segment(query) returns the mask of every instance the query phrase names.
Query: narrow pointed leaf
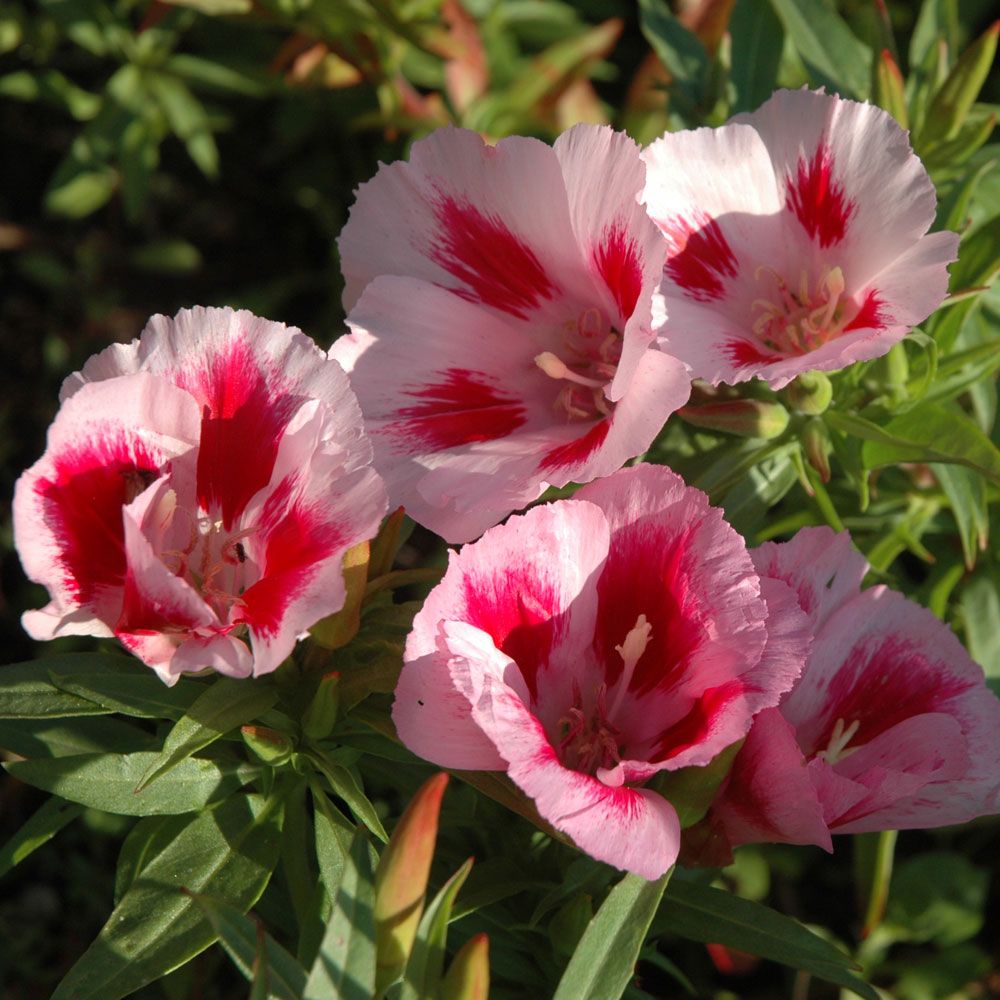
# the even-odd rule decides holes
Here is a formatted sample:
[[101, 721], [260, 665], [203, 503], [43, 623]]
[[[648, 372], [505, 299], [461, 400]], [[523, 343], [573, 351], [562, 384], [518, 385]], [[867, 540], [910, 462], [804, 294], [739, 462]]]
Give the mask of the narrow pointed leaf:
[[66, 692], [57, 681], [66, 672], [90, 668], [99, 670], [111, 667], [111, 672], [127, 663], [134, 668], [135, 662], [123, 657], [91, 654], [70, 654], [3, 666], [0, 670], [0, 718], [54, 718], [76, 716], [109, 714], [115, 710], [99, 704], [82, 694]]
[[587, 927], [561, 978], [553, 1000], [618, 1000], [633, 976], [636, 961], [673, 870], [671, 869], [657, 881], [648, 881], [633, 874], [627, 874], [612, 889]]
[[4, 875], [54, 836], [83, 812], [83, 806], [57, 798], [50, 798], [21, 826], [19, 830], [0, 847], [0, 878]]
[[282, 815], [280, 803], [253, 795], [233, 795], [216, 808], [198, 814], [164, 849], [149, 861], [117, 905], [99, 935], [58, 987], [51, 1000], [118, 1000], [184, 964], [216, 940], [217, 934], [197, 903], [181, 889], [216, 897], [243, 912], [253, 905], [264, 890], [278, 856]]
[[161, 757], [142, 778], [137, 789], [141, 791], [181, 762], [235, 728], [256, 718], [276, 703], [278, 694], [271, 678], [237, 680], [225, 677], [218, 680], [204, 691], [190, 706], [187, 712], [175, 725], [165, 740]]
[[131, 754], [85, 754], [55, 758], [44, 758], [9, 762], [4, 765], [7, 771], [19, 780], [89, 807], [120, 815], [143, 816], [192, 812], [229, 795], [259, 775], [259, 767], [239, 762], [220, 762], [197, 758], [187, 758], [161, 780], [141, 793], [136, 793], [136, 787], [141, 777], [160, 756], [154, 752], [140, 752]]
[[205, 895], [192, 894], [190, 898], [195, 902], [210, 922], [221, 944], [244, 977], [251, 982], [257, 982], [256, 963], [261, 953], [259, 944], [263, 942], [263, 956], [266, 966], [266, 975], [260, 978], [266, 983], [265, 995], [273, 1000], [300, 1000], [306, 984], [306, 972], [291, 954], [269, 935], [263, 932], [257, 921], [231, 905]]
[[728, 892], [685, 880], [674, 880], [663, 900], [656, 924], [657, 930], [668, 931], [688, 939], [708, 943], [718, 943], [809, 972], [818, 977], [851, 990], [867, 1000], [880, 1000], [877, 992], [853, 973], [857, 967], [850, 957], [794, 920], [757, 903], [737, 897]]
[[442, 977], [448, 925], [456, 897], [472, 867], [473, 859], [469, 858], [445, 884], [432, 901], [421, 918], [405, 970], [400, 1000], [423, 1000], [438, 993]]
[[355, 835], [336, 899], [319, 952], [309, 974], [302, 1000], [371, 1000], [375, 990], [376, 952], [374, 912], [374, 881], [367, 837], [364, 830], [360, 828]]
[[31, 719], [0, 719], [0, 746], [23, 757], [56, 757], [90, 753], [114, 752], [123, 753], [135, 752], [152, 749], [156, 741], [153, 734], [123, 720], [109, 717], [84, 716], [79, 718]]
[[754, 111], [775, 91], [784, 41], [784, 30], [771, 6], [759, 0], [737, 0], [731, 17], [729, 29], [733, 38], [740, 40], [733, 46], [730, 78], [736, 90], [736, 99], [731, 109], [733, 113]]
[[344, 766], [329, 760], [320, 752], [310, 753], [309, 757], [329, 782], [335, 794], [344, 800], [357, 820], [366, 825], [370, 831], [384, 843], [388, 840], [388, 836], [373, 806], [366, 796], [352, 773]]

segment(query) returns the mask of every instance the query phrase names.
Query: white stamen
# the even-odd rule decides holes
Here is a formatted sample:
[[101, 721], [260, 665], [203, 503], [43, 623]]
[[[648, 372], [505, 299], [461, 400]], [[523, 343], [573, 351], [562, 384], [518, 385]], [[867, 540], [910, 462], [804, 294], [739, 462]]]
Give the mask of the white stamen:
[[823, 759], [827, 764], [831, 765], [855, 752], [859, 747], [847, 749], [850, 742], [857, 732], [860, 726], [860, 720], [854, 720], [846, 729], [843, 718], [838, 718], [832, 731], [826, 749], [816, 753], [815, 757]]
[[603, 388], [603, 383], [597, 380], [587, 378], [573, 371], [560, 359], [554, 353], [546, 351], [541, 353], [534, 358], [534, 362], [545, 374], [554, 379], [560, 379], [567, 380], [580, 385], [592, 388]]
[[622, 657], [624, 665], [618, 683], [613, 702], [608, 711], [609, 717], [615, 712], [622, 700], [630, 684], [637, 664], [646, 650], [651, 637], [652, 626], [647, 620], [644, 614], [639, 614], [636, 623], [626, 636], [622, 644], [615, 647], [616, 652]]

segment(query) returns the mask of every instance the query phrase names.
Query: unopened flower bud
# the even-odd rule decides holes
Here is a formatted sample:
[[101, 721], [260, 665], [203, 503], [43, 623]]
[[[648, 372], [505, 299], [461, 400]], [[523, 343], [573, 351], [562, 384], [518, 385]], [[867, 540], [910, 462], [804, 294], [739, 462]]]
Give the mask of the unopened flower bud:
[[677, 412], [687, 422], [698, 427], [725, 432], [742, 436], [769, 439], [778, 437], [786, 430], [789, 420], [788, 412], [780, 403], [749, 399], [739, 399], [730, 401], [708, 403], [696, 407], [688, 406], [682, 408]]
[[818, 473], [824, 483], [829, 482], [831, 477], [831, 472], [828, 458], [831, 446], [826, 428], [822, 421], [817, 418], [813, 418], [806, 423], [802, 429], [800, 438], [806, 458], [810, 464]]
[[284, 734], [271, 728], [257, 725], [244, 725], [240, 731], [244, 742], [257, 758], [267, 765], [276, 766], [285, 763], [290, 757], [293, 751], [292, 741]]
[[812, 371], [802, 373], [785, 388], [784, 395], [788, 403], [795, 412], [811, 415], [819, 415], [826, 411], [832, 399], [833, 389], [828, 377], [823, 372]]

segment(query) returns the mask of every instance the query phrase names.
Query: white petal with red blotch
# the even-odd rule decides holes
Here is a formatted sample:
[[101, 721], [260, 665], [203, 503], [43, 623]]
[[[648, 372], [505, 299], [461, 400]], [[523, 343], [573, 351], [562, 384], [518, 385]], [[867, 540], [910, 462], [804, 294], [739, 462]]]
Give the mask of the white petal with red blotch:
[[154, 315], [138, 340], [126, 345], [114, 345], [92, 358], [82, 370], [64, 382], [63, 397], [72, 396], [83, 384], [141, 370], [161, 375], [190, 392], [202, 410], [199, 458], [199, 498], [206, 511], [219, 511], [227, 528], [239, 517], [254, 494], [269, 482], [278, 445], [289, 421], [305, 399], [319, 398], [344, 415], [339, 446], [357, 454], [359, 463], [368, 460], [370, 453], [357, 405], [343, 371], [300, 331], [231, 308], [197, 308], [180, 311], [173, 319]]
[[[700, 318], [703, 325], [722, 315], [742, 325], [744, 309], [757, 296], [755, 267], [764, 262], [780, 271], [789, 254], [777, 216], [782, 204], [768, 152], [757, 133], [749, 127], [730, 124], [717, 129], [706, 128], [665, 134], [642, 153], [648, 175], [643, 197], [649, 214], [662, 232], [666, 243], [666, 261], [663, 277], [667, 306], [667, 324], [662, 332], [684, 360], [706, 331], [688, 326]], [[674, 311], [674, 302], [689, 304], [682, 316]]]
[[[546, 488], [542, 474], [534, 470], [554, 420], [552, 405], [559, 388], [533, 362], [543, 345], [532, 339], [523, 324], [500, 318], [433, 285], [412, 279], [381, 277], [372, 282], [351, 315], [349, 323], [356, 332], [334, 344], [330, 354], [351, 366], [351, 375], [375, 449], [375, 466], [385, 478], [392, 504], [403, 504], [414, 518], [450, 541], [467, 541], [515, 509], [532, 501]], [[368, 346], [358, 351], [359, 338]], [[438, 479], [428, 474], [443, 469]]]
[[595, 648], [608, 673], [609, 704], [617, 700], [615, 688], [622, 674], [622, 658], [616, 650], [643, 614], [651, 627], [648, 645], [638, 662], [621, 705], [621, 729], [632, 737], [626, 749], [629, 759], [704, 764], [745, 732], [750, 722], [734, 712], [723, 726], [711, 724], [720, 709], [759, 687], [780, 694], [784, 678], [758, 679], [751, 673], [760, 660], [767, 637], [767, 607], [744, 542], [700, 491], [687, 487], [679, 477], [662, 466], [639, 465], [585, 486], [576, 496], [602, 507], [611, 528], [609, 555], [598, 583], [599, 600]]
[[858, 594], [863, 579], [868, 570], [868, 564], [863, 555], [855, 549], [848, 532], [836, 533], [826, 526], [801, 528], [789, 542], [767, 542], [750, 551], [759, 576], [783, 581], [795, 592], [799, 605], [809, 618], [813, 631], [819, 633], [829, 616]]
[[481, 659], [453, 658], [449, 664], [454, 684], [466, 693], [474, 720], [489, 737], [507, 764], [507, 775], [534, 801], [540, 815], [571, 838], [578, 847], [595, 858], [648, 879], [660, 878], [675, 861], [679, 849], [680, 831], [677, 813], [665, 799], [650, 790], [607, 786], [592, 776], [564, 768], [550, 743], [540, 720], [530, 711], [519, 694], [505, 680], [499, 660], [486, 667]]
[[382, 166], [372, 180], [362, 186], [338, 243], [345, 280], [344, 306], [350, 312], [368, 284], [380, 274], [419, 278], [453, 290], [466, 299], [501, 314], [523, 318], [543, 312], [564, 294], [585, 295], [587, 291], [570, 222], [566, 191], [558, 160], [550, 147], [533, 138], [511, 137], [489, 147], [475, 132], [445, 127], [413, 145], [409, 162]]
[[560, 135], [553, 146], [565, 179], [571, 219], [578, 247], [593, 278], [601, 309], [613, 327], [623, 333], [623, 349], [614, 380], [608, 390], [608, 399], [619, 401], [629, 389], [640, 360], [653, 337], [652, 300], [660, 282], [665, 252], [663, 241], [639, 201], [645, 182], [645, 171], [638, 146], [626, 135], [608, 127], [580, 124]]
[[608, 551], [608, 530], [604, 515], [596, 506], [574, 500], [538, 507], [488, 531], [478, 543], [449, 555], [449, 569], [416, 616], [406, 645], [405, 662], [393, 712], [401, 737], [412, 749], [428, 719], [436, 720], [438, 711], [452, 717], [455, 704], [445, 656], [438, 655], [441, 622], [465, 622], [489, 636], [496, 647], [516, 663], [545, 722], [553, 726], [571, 705], [574, 679], [590, 689], [600, 678], [584, 678], [584, 672], [593, 662], [590, 652], [596, 613], [596, 577]]
[[243, 521], [246, 558], [258, 568], [259, 578], [245, 590], [232, 618], [249, 626], [254, 654], [253, 672], [257, 676], [274, 671], [291, 652], [299, 635], [320, 619], [342, 608], [345, 593], [342, 568], [343, 553], [349, 548], [374, 536], [388, 506], [383, 483], [371, 467], [358, 464], [350, 452], [335, 449], [343, 436], [341, 424], [353, 415], [332, 411], [321, 401], [313, 400], [303, 405], [289, 424], [277, 451], [272, 481], [248, 504]]
[[52, 601], [46, 608], [25, 613], [23, 624], [37, 640], [63, 634], [108, 635], [120, 612], [126, 567], [121, 507], [160, 475], [171, 460], [196, 446], [200, 420], [197, 405], [190, 395], [163, 380], [142, 373], [87, 387], [63, 403], [49, 431], [46, 454], [18, 479], [13, 506], [15, 542], [27, 576], [48, 588]]
[[757, 715], [747, 738], [736, 757], [731, 771], [711, 810], [711, 824], [721, 831], [732, 846], [750, 843], [814, 844], [832, 852], [832, 842], [817, 792], [805, 759], [797, 743], [794, 730], [777, 709], [766, 709]]
[[922, 164], [913, 153], [906, 133], [888, 113], [874, 106], [803, 89], [778, 91], [755, 112], [738, 116], [732, 122], [751, 125], [765, 142], [780, 187], [788, 223], [809, 238], [818, 252], [834, 252], [850, 291], [872, 280], [925, 234], [935, 218], [936, 192]]

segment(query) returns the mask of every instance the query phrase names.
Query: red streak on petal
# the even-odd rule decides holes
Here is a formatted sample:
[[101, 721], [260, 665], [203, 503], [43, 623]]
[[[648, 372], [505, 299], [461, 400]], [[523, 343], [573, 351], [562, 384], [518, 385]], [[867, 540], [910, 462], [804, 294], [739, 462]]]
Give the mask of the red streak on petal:
[[290, 476], [283, 480], [265, 502], [257, 528], [265, 540], [261, 566], [261, 578], [242, 594], [243, 607], [239, 618], [261, 636], [272, 636], [278, 632], [289, 605], [305, 592], [318, 570], [318, 564], [344, 546], [344, 536], [338, 525], [331, 522], [323, 508], [309, 505], [296, 498], [298, 487], [298, 477]]
[[822, 734], [812, 752], [824, 749], [828, 745], [837, 720], [841, 718], [846, 727], [858, 720], [860, 726], [850, 744], [860, 746], [909, 718], [926, 713], [949, 712], [949, 701], [971, 686], [971, 681], [950, 675], [938, 664], [927, 660], [917, 645], [897, 636], [870, 638], [855, 645], [828, 686]]
[[191, 615], [190, 611], [182, 604], [170, 607], [164, 604], [162, 592], [158, 592], [155, 597], [146, 590], [130, 568], [126, 575], [121, 616], [115, 626], [115, 632], [120, 636], [152, 636], [164, 633], [182, 634], [203, 624], [201, 620]]
[[846, 198], [844, 187], [833, 178], [833, 155], [830, 147], [821, 142], [810, 161], [801, 156], [798, 162], [795, 177], [789, 177], [786, 207], [793, 211], [803, 227], [812, 239], [817, 239], [821, 247], [828, 247], [844, 240], [848, 221], [856, 209], [855, 203]]
[[704, 692], [685, 716], [660, 735], [650, 759], [659, 761], [671, 759], [682, 752], [702, 743], [712, 730], [717, 716], [735, 700], [743, 698], [747, 687], [737, 678], [725, 684]]
[[627, 320], [634, 312], [642, 286], [642, 269], [639, 251], [635, 241], [629, 237], [623, 224], [618, 221], [603, 233], [603, 242], [593, 251], [593, 262], [618, 304], [622, 320]]
[[857, 313], [851, 321], [843, 327], [843, 333], [858, 329], [885, 330], [890, 320], [884, 311], [885, 305], [877, 289], [869, 289]]
[[601, 421], [590, 428], [587, 433], [576, 439], [555, 448], [544, 455], [539, 464], [539, 470], [544, 471], [549, 471], [583, 463], [602, 445], [610, 429], [611, 421], [606, 419]]
[[219, 510], [226, 530], [231, 527], [256, 492], [269, 482], [280, 440], [286, 426], [302, 401], [285, 390], [279, 373], [262, 369], [250, 346], [241, 339], [230, 342], [223, 351], [211, 358], [205, 368], [177, 381], [202, 404], [202, 426], [197, 468], [198, 498], [203, 510]]
[[65, 586], [80, 604], [87, 604], [101, 587], [122, 587], [126, 569], [122, 507], [133, 499], [146, 483], [157, 476], [160, 462], [144, 442], [119, 429], [106, 437], [94, 439], [73, 450], [68, 450], [54, 457], [54, 479], [39, 479], [35, 487], [45, 518], [58, 543]]
[[722, 349], [726, 356], [731, 362], [739, 367], [751, 367], [756, 368], [774, 363], [783, 360], [781, 355], [763, 350], [749, 340], [733, 339], [724, 344]]
[[523, 319], [543, 300], [553, 298], [556, 289], [532, 250], [508, 229], [501, 220], [484, 214], [467, 202], [461, 203], [448, 196], [443, 196], [435, 207], [439, 224], [438, 239], [430, 252], [435, 262], [466, 285], [467, 289], [455, 289], [456, 293], [469, 300], [483, 303]]
[[693, 299], [704, 302], [718, 299], [724, 295], [723, 279], [737, 277], [738, 263], [718, 223], [704, 212], [696, 212], [691, 220], [679, 216], [660, 224], [668, 249], [665, 273]]
[[650, 639], [635, 668], [628, 690], [640, 695], [656, 689], [668, 689], [685, 669], [689, 659], [700, 648], [711, 609], [700, 607], [692, 582], [697, 573], [699, 560], [689, 550], [686, 534], [680, 536], [640, 521], [617, 530], [611, 539], [609, 555], [598, 583], [599, 606], [594, 646], [598, 659], [604, 666], [606, 683], [610, 689], [622, 673], [623, 659], [616, 649], [635, 625], [640, 614], [644, 614], [651, 627]]
[[409, 443], [439, 450], [506, 437], [526, 422], [524, 407], [512, 396], [504, 393], [491, 384], [487, 375], [460, 369], [447, 369], [443, 381], [412, 390], [404, 390], [408, 396], [423, 400], [420, 404], [398, 410], [396, 414], [401, 423], [392, 425], [391, 433]]

